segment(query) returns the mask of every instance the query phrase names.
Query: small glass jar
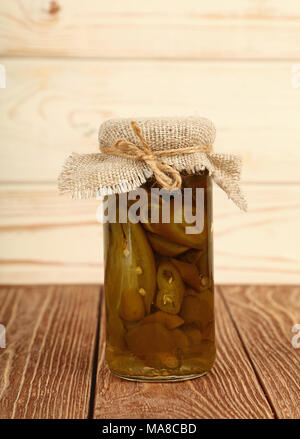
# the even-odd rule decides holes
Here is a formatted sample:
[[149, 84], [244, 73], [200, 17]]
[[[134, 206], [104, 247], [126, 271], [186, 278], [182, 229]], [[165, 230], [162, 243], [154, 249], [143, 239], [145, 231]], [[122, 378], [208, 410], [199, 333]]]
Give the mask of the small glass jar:
[[[139, 206], [139, 218], [128, 215], [127, 222], [121, 219], [121, 209], [117, 202], [115, 221], [104, 223], [105, 259], [105, 283], [106, 323], [107, 340], [106, 347], [106, 359], [112, 372], [122, 378], [141, 381], [176, 381], [195, 378], [205, 374], [212, 368], [215, 356], [213, 259], [212, 216], [212, 183], [207, 171], [192, 175], [182, 174], [182, 188], [176, 192], [180, 198], [157, 195], [157, 186], [153, 180], [149, 180], [142, 188], [148, 196]], [[128, 193], [128, 212], [134, 203], [132, 194]], [[168, 202], [171, 213], [164, 218]], [[110, 195], [107, 199], [117, 201], [121, 198]]]

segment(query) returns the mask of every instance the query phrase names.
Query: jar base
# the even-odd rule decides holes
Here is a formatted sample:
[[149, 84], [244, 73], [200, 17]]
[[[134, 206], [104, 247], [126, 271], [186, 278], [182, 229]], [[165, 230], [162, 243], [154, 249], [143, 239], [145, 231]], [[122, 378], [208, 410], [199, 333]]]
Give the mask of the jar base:
[[180, 376], [156, 376], [152, 377], [140, 376], [131, 376], [119, 374], [115, 372], [112, 372], [112, 374], [120, 378], [128, 381], [145, 382], [178, 382], [185, 381], [198, 378], [203, 376], [207, 374], [209, 372], [207, 371], [197, 374], [186, 375]]

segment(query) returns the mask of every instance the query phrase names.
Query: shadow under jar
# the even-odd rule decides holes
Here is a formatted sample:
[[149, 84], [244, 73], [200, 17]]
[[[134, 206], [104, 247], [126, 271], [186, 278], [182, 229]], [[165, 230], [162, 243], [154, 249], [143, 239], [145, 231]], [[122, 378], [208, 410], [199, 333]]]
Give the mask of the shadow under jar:
[[[205, 374], [212, 368], [215, 357], [214, 311], [213, 256], [212, 225], [212, 181], [206, 170], [199, 174], [187, 175], [182, 174], [182, 187], [180, 191], [182, 206], [176, 203], [175, 198], [170, 197], [170, 218], [166, 223], [161, 218], [166, 200], [162, 197], [151, 196], [155, 183], [150, 179], [143, 187], [147, 192], [147, 202], [140, 205], [140, 222], [121, 222], [117, 209], [117, 222], [108, 222], [104, 223], [106, 330], [107, 334], [106, 357], [110, 370], [120, 377], [131, 380], [148, 381], [175, 381], [195, 378]], [[186, 222], [186, 214], [194, 215], [201, 224], [197, 233], [187, 233], [187, 228], [193, 225], [190, 221]], [[155, 206], [160, 215], [158, 222], [151, 221], [151, 212], [155, 211]], [[202, 194], [203, 203], [199, 202], [198, 194]], [[187, 195], [186, 188], [190, 188], [188, 200]]]

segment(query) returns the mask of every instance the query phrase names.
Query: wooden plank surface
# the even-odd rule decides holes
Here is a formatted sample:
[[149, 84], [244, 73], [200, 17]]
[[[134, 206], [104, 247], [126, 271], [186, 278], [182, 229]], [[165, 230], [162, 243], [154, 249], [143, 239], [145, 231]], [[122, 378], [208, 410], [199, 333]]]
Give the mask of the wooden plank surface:
[[0, 418], [86, 418], [89, 414], [97, 418], [177, 418], [283, 418], [296, 419], [300, 418], [299, 405], [299, 351], [291, 345], [292, 335], [291, 328], [300, 321], [300, 287], [256, 286], [222, 286], [216, 288], [217, 360], [213, 370], [203, 378], [182, 383], [162, 384], [133, 383], [121, 380], [113, 376], [104, 363], [104, 309], [102, 305], [98, 365], [95, 388], [91, 388], [93, 361], [97, 328], [99, 297], [99, 286], [41, 286], [37, 287], [5, 287], [0, 289], [0, 322], [6, 326], [7, 344], [6, 349], [0, 349]]
[[[0, 284], [16, 283], [97, 283], [103, 282], [103, 245], [102, 226], [96, 222], [96, 212], [100, 205], [100, 200], [70, 200], [67, 196], [58, 196], [54, 185], [44, 185], [37, 188], [35, 185], [7, 185], [0, 188]], [[214, 186], [214, 252], [215, 278], [217, 283], [246, 283], [259, 284], [274, 283], [293, 284], [300, 283], [300, 234], [300, 185], [248, 185], [243, 187], [249, 202], [249, 212], [245, 214], [240, 212], [220, 189]]]
[[98, 315], [99, 287], [95, 286], [52, 286], [40, 287], [9, 287], [0, 289], [0, 322], [6, 326], [7, 345], [6, 349], [0, 349], [0, 418], [87, 418], [89, 409], [94, 349]]
[[96, 0], [88, 0], [83, 3], [79, 0], [2, 0], [0, 10], [0, 50], [2, 54], [10, 55], [77, 56], [81, 57], [134, 58], [144, 57], [149, 58], [252, 58], [256, 59], [269, 58], [299, 58], [300, 22], [300, 8], [298, 0], [269, 0], [263, 2], [259, 0], [218, 0], [209, 2], [194, 0], [183, 2], [179, 0], [153, 0], [149, 2], [134, 0], [127, 2], [116, 0], [112, 2], [100, 2]]
[[122, 380], [112, 375], [104, 361], [104, 306], [102, 312], [98, 368], [95, 399], [94, 417], [99, 419], [122, 418], [142, 418], [149, 419], [162, 418], [166, 419], [191, 418], [272, 418], [273, 414], [268, 402], [261, 388], [222, 300], [216, 293], [216, 301], [217, 341], [218, 353], [216, 363], [212, 371], [200, 379], [177, 383], [135, 383]]
[[300, 132], [299, 128], [300, 90], [292, 87], [292, 62], [268, 62], [156, 61], [131, 61], [61, 60], [45, 58], [37, 59], [13, 59], [5, 58], [1, 60], [7, 71], [7, 87], [0, 92], [0, 128], [2, 139], [0, 154], [1, 171], [0, 182], [55, 182], [68, 154], [72, 152], [85, 153], [98, 151], [97, 130], [103, 120], [112, 117], [121, 117], [181, 115], [205, 116], [214, 121], [217, 129], [215, 151], [237, 153], [244, 159], [243, 180], [250, 182], [299, 182], [298, 164], [300, 160]]
[[291, 341], [293, 336], [292, 327], [300, 322], [300, 287], [266, 286], [227, 286], [221, 288], [222, 294], [228, 304], [229, 309], [247, 352], [250, 357], [265, 391], [271, 401], [278, 418], [300, 419], [299, 397], [300, 391], [300, 350], [293, 347]]

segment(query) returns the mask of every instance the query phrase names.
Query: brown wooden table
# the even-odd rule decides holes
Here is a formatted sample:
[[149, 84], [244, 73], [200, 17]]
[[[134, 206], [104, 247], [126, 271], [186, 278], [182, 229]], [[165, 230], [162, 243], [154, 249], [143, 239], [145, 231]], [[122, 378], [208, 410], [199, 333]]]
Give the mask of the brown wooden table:
[[203, 378], [180, 383], [135, 383], [121, 380], [111, 374], [104, 362], [104, 343], [103, 310], [100, 286], [65, 286], [1, 287], [0, 292], [0, 322], [6, 326], [7, 347], [0, 350], [0, 418], [260, 418], [300, 418], [300, 349], [295, 349], [291, 343], [293, 326], [300, 322], [300, 286], [217, 286], [216, 291], [216, 313], [218, 354], [214, 369]]

